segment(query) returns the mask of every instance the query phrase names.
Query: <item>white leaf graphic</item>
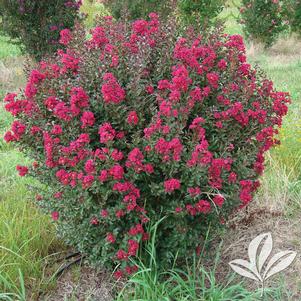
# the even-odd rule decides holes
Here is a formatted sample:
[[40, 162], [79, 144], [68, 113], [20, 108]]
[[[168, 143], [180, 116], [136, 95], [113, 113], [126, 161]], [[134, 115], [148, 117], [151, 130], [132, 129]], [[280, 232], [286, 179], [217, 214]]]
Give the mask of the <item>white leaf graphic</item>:
[[[273, 256], [267, 266], [263, 278], [265, 280], [285, 269], [293, 262], [297, 254], [296, 252], [292, 251], [281, 251]], [[276, 265], [273, 264], [277, 263], [276, 264]]]
[[[248, 252], [249, 257], [251, 266], [253, 266], [253, 268], [252, 269], [258, 278], [261, 279], [260, 273], [261, 269], [264, 264], [264, 263], [270, 254], [272, 250], [272, 238], [271, 233], [264, 233], [254, 238], [249, 245]], [[257, 263], [257, 256], [259, 247], [264, 239], [264, 243], [258, 259], [258, 266]]]
[[276, 254], [265, 264], [269, 258], [271, 254], [273, 246], [273, 242], [271, 233], [269, 231], [268, 233], [264, 233], [254, 238], [249, 245], [248, 249], [248, 253], [250, 261], [239, 259], [234, 260], [229, 263], [230, 267], [237, 273], [242, 276], [261, 282], [262, 290], [262, 297], [264, 293], [264, 288], [265, 280], [287, 268], [294, 260], [297, 254], [296, 252], [292, 251], [283, 251]]
[[248, 261], [241, 259], [237, 259], [232, 261], [229, 263], [230, 266], [234, 271], [242, 276], [252, 279], [256, 281], [262, 281], [260, 276], [259, 274], [259, 278], [254, 271], [254, 267]]
[[271, 233], [267, 233], [267, 235], [262, 247], [260, 254], [258, 256], [258, 270], [260, 274], [262, 269], [262, 268], [264, 264], [270, 255], [272, 251], [273, 246], [273, 242]]

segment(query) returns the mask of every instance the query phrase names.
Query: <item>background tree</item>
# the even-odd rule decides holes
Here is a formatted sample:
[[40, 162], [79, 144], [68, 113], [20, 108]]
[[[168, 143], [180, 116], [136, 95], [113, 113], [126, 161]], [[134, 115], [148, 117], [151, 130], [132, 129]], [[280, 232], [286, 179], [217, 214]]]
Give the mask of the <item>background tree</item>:
[[72, 28], [76, 19], [81, 2], [77, 0], [68, 1], [64, 0], [55, 0], [51, 1], [45, 0], [0, 0], [0, 10], [1, 24], [0, 31], [5, 35], [9, 36], [16, 43], [20, 45], [22, 50], [35, 58], [35, 59], [40, 60], [45, 55], [53, 52], [63, 46], [58, 43], [60, 36], [59, 34], [61, 29], [68, 28]]

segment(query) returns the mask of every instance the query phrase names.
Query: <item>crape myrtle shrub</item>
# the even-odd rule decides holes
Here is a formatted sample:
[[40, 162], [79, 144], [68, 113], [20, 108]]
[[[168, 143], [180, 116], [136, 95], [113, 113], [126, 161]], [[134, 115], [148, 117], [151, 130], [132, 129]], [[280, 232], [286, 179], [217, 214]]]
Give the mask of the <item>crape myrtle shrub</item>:
[[267, 47], [271, 46], [277, 39], [280, 33], [281, 33], [288, 28], [288, 24], [285, 19], [284, 16], [283, 2], [278, 0], [242, 0], [242, 6], [240, 10], [241, 14], [241, 22], [243, 26], [244, 31], [247, 37], [254, 41], [258, 43], [263, 43]]
[[215, 19], [222, 10], [224, 6], [225, 1], [221, 0], [205, 0], [201, 1], [189, 0], [178, 0], [178, 5], [180, 14], [184, 22], [188, 24], [195, 23], [199, 24], [201, 27], [206, 28], [213, 25]]
[[169, 263], [177, 251], [180, 259], [189, 257], [195, 250], [199, 250], [201, 237], [206, 234], [208, 227], [217, 227], [224, 223], [230, 213], [248, 204], [259, 185], [258, 177], [263, 171], [264, 153], [278, 142], [274, 137], [287, 111], [288, 93], [274, 91], [272, 82], [260, 75], [246, 62], [245, 49], [242, 37], [214, 32], [203, 37], [191, 31], [179, 38], [171, 25], [161, 25], [156, 14], [150, 13], [150, 21], [140, 20], [129, 24], [117, 23], [107, 16], [101, 24], [92, 30], [90, 38], [86, 40], [84, 30], [79, 28], [73, 34], [65, 30], [61, 32], [61, 41], [68, 45], [67, 51], [60, 50], [55, 58], [41, 63], [30, 75], [25, 90], [21, 95], [9, 94], [4, 99], [5, 107], [16, 119], [4, 137], [5, 141], [14, 143], [35, 161], [32, 166], [17, 166], [18, 174], [36, 177], [41, 182], [36, 201], [51, 214], [65, 240], [88, 256], [90, 262], [112, 267], [120, 264], [114, 276], [120, 277], [135, 270], [130, 259], [136, 257], [139, 247], [149, 238], [148, 225], [165, 216], [158, 228], [156, 245], [162, 266]]
[[39, 60], [43, 55], [54, 52], [60, 44], [58, 43], [60, 31], [65, 28], [71, 28], [78, 13], [79, 6], [81, 5], [81, 0], [56, 0], [52, 1], [44, 0], [0, 0], [0, 11], [1, 25], [0, 29], [2, 33], [9, 36], [13, 39], [29, 54]]
[[284, 8], [284, 14], [286, 18], [289, 22], [291, 29], [292, 32], [296, 32], [299, 35], [301, 35], [301, 1], [299, 0], [285, 0], [283, 8]]
[[299, 0], [295, 2], [294, 9], [294, 13], [295, 11], [294, 18], [293, 16], [291, 27], [292, 25], [292, 30], [300, 35], [301, 35], [301, 1]]

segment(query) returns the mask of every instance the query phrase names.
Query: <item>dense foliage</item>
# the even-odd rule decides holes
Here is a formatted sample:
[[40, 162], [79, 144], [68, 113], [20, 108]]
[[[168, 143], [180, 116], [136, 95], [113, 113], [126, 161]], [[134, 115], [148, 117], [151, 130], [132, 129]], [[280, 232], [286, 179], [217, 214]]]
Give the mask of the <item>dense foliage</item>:
[[157, 0], [102, 0], [102, 2], [109, 11], [112, 16], [116, 19], [124, 18], [125, 17], [131, 20], [133, 20], [147, 17], [149, 13], [155, 11], [159, 13], [161, 17], [165, 17], [169, 15], [174, 7], [173, 2], [176, 1], [169, 0], [165, 1]]
[[285, 18], [289, 21], [291, 28], [292, 32], [296, 32], [299, 35], [301, 35], [301, 1], [299, 0], [285, 0], [283, 5], [284, 13]]
[[203, 28], [211, 26], [214, 20], [223, 9], [224, 1], [222, 0], [204, 0], [200, 1], [190, 0], [170, 0], [166, 1], [154, 0], [149, 1], [143, 0], [103, 0], [102, 2], [108, 9], [115, 19], [119, 19], [123, 16], [127, 16], [131, 20], [143, 18], [147, 17], [150, 12], [157, 11], [161, 17], [166, 17], [172, 14], [174, 18], [178, 17], [185, 25], [194, 23], [199, 25]]
[[38, 60], [44, 55], [54, 52], [58, 48], [60, 44], [58, 43], [60, 31], [65, 28], [72, 28], [81, 2], [80, 0], [70, 0], [72, 1], [62, 0], [48, 1], [44, 0], [40, 1], [32, 0], [0, 0], [0, 12], [1, 24], [0, 29], [3, 35], [7, 35], [22, 46], [23, 50], [34, 57]]
[[276, 0], [243, 0], [242, 3], [243, 5], [240, 11], [241, 13], [241, 21], [243, 25], [247, 37], [254, 41], [258, 43], [263, 43], [267, 47], [271, 46], [277, 39], [280, 33], [288, 28], [288, 22], [285, 22], [284, 18], [283, 9], [283, 5], [282, 1]]
[[183, 20], [188, 24], [195, 23], [199, 24], [202, 28], [206, 28], [212, 25], [214, 20], [222, 10], [225, 2], [224, 0], [204, 0], [200, 1], [188, 0], [178, 0], [178, 5], [180, 14]]
[[182, 37], [178, 37], [170, 25], [161, 25], [157, 14], [151, 13], [149, 21], [139, 20], [129, 24], [117, 23], [107, 16], [92, 32], [87, 40], [84, 29], [72, 33], [68, 30], [61, 31], [61, 43], [68, 46], [65, 51], [60, 50], [55, 58], [42, 62], [30, 75], [25, 90], [21, 95], [9, 94], [4, 99], [5, 107], [16, 119], [3, 139], [16, 144], [34, 160], [33, 166], [16, 166], [20, 176], [30, 175], [39, 179], [37, 201], [58, 224], [59, 231], [66, 241], [88, 255], [89, 261], [111, 267], [119, 265], [116, 278], [136, 270], [129, 259], [136, 256], [139, 248], [149, 237], [147, 225], [165, 217], [158, 227], [156, 245], [162, 266], [172, 260], [172, 256], [178, 252], [179, 258], [187, 258], [200, 247], [201, 237], [206, 234], [208, 227], [220, 227], [233, 211], [248, 205], [259, 185], [258, 177], [264, 170], [264, 153], [278, 142], [274, 137], [287, 111], [288, 93], [274, 91], [272, 83], [246, 63], [245, 47], [241, 36], [221, 34], [217, 31], [202, 37], [191, 29]]

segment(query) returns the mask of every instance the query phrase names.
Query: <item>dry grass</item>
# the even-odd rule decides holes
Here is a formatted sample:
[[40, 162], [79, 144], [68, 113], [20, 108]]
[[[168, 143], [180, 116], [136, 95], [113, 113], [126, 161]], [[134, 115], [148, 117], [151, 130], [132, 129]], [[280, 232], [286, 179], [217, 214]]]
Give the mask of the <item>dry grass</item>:
[[21, 56], [18, 57], [10, 57], [0, 60], [0, 90], [2, 90], [4, 94], [5, 93], [9, 91], [14, 91], [14, 90], [18, 91], [20, 88], [24, 86], [25, 80], [23, 69], [23, 66], [25, 58]]
[[[232, 260], [240, 258], [248, 261], [248, 246], [252, 239], [261, 233], [271, 232], [273, 239], [273, 250], [272, 255], [280, 251], [289, 250], [295, 251], [299, 254], [291, 266], [281, 273], [280, 276], [276, 276], [267, 282], [267, 287], [278, 287], [280, 282], [283, 282], [286, 289], [290, 291], [292, 295], [289, 300], [301, 301], [301, 295], [300, 291], [301, 287], [301, 281], [300, 277], [301, 273], [301, 229], [300, 224], [301, 214], [295, 219], [286, 218], [283, 212], [274, 210], [267, 208], [258, 209], [258, 205], [255, 201], [248, 209], [241, 212], [240, 215], [229, 223], [229, 229], [223, 239], [221, 254], [220, 264], [217, 271], [217, 277], [223, 280], [230, 270], [228, 263]], [[248, 281], [245, 277], [244, 283], [250, 291], [258, 287], [252, 280]]]
[[[269, 60], [268, 63], [270, 69], [280, 64], [283, 66], [288, 65], [297, 61], [301, 60], [301, 54], [300, 50], [301, 46], [301, 40], [294, 36], [290, 36], [288, 37], [283, 37], [278, 40], [272, 47], [268, 49], [264, 49], [263, 45], [257, 44], [253, 44], [251, 43], [247, 50], [247, 56], [250, 61], [255, 62], [260, 62], [263, 56], [267, 56]], [[263, 68], [266, 66], [262, 66]]]
[[111, 295], [112, 286], [108, 275], [102, 271], [100, 271], [84, 266], [79, 266], [70, 270], [65, 273], [58, 279], [56, 288], [55, 292], [54, 292], [49, 295], [44, 296], [39, 300], [48, 301], [53, 301], [64, 300], [73, 301], [77, 300], [82, 301], [94, 300], [101, 301], [112, 301], [113, 299]]

